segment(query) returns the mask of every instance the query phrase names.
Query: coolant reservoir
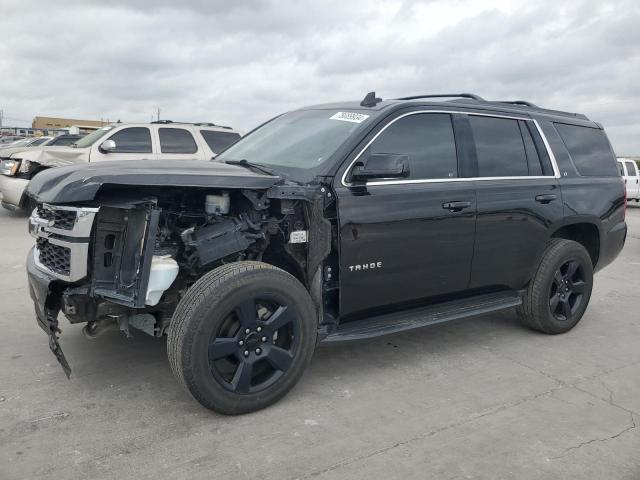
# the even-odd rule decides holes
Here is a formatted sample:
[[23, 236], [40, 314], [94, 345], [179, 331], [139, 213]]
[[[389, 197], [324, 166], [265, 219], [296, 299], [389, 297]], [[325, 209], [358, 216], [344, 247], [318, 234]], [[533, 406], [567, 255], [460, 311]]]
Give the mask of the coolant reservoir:
[[221, 214], [225, 215], [229, 213], [230, 207], [230, 200], [228, 192], [222, 192], [222, 195], [215, 195], [211, 194], [206, 196], [205, 203], [205, 209], [206, 213], [210, 215], [217, 214]]
[[156, 306], [165, 290], [169, 288], [177, 276], [179, 269], [177, 262], [169, 255], [159, 256], [155, 254], [152, 258], [150, 272], [145, 301], [145, 305]]

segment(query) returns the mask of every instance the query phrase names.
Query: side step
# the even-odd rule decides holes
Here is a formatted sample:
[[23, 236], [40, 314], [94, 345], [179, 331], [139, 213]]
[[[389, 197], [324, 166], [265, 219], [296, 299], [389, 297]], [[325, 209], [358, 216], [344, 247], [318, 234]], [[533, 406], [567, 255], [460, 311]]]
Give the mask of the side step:
[[391, 313], [345, 323], [339, 326], [337, 330], [321, 341], [328, 344], [368, 339], [384, 335], [396, 333], [459, 319], [475, 316], [519, 306], [522, 302], [520, 295], [514, 291], [483, 295], [425, 307]]

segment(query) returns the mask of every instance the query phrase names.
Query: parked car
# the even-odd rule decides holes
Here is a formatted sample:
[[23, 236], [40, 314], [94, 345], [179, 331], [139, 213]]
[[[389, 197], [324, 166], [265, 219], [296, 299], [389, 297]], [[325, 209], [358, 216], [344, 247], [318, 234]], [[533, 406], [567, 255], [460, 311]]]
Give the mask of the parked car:
[[12, 148], [23, 147], [34, 147], [42, 145], [53, 138], [49, 136], [42, 136], [38, 137], [31, 137], [20, 139], [16, 141], [11, 143], [7, 143], [0, 146], [0, 154], [1, 154], [8, 149]]
[[636, 202], [640, 202], [640, 172], [636, 162], [634, 160], [625, 158], [618, 158], [618, 163], [619, 171], [624, 180], [626, 190], [627, 200], [635, 200]]
[[[61, 146], [70, 145], [82, 137], [75, 135], [61, 135], [58, 137], [35, 137], [19, 141], [0, 148], [0, 162], [4, 159], [10, 159], [12, 154], [39, 147], [54, 146]], [[65, 137], [70, 137], [73, 139], [69, 140]]]
[[0, 136], [0, 149], [3, 145], [8, 144], [24, 139], [24, 137], [23, 136], [9, 135], [3, 135], [5, 136]]
[[83, 137], [82, 135], [66, 134], [62, 134], [51, 138], [51, 139], [46, 142], [41, 145], [43, 146], [71, 146]]
[[36, 242], [27, 259], [28, 277], [38, 323], [49, 336], [49, 345], [67, 374], [71, 372], [58, 341], [60, 311], [73, 323], [86, 323], [85, 333], [92, 337], [111, 327], [161, 338], [166, 332], [169, 363], [179, 382], [204, 406], [229, 415], [261, 409], [283, 397], [297, 382], [310, 361], [317, 344], [358, 340], [515, 307], [525, 325], [550, 335], [568, 332], [580, 321], [590, 300], [594, 273], [612, 262], [622, 249], [626, 235], [624, 187], [618, 173], [615, 157], [602, 127], [585, 116], [540, 108], [529, 103], [488, 101], [471, 94], [455, 95], [453, 101], [442, 101], [437, 94], [383, 101], [369, 93], [362, 102], [322, 105], [285, 113], [256, 129], [210, 162], [121, 162], [51, 169], [34, 177], [27, 193], [37, 204], [29, 223]]
[[55, 167], [92, 162], [123, 160], [208, 160], [239, 139], [241, 133], [229, 127], [217, 126], [211, 123], [198, 123], [190, 124], [161, 121], [148, 124], [115, 124], [101, 128], [76, 141], [71, 147], [45, 146], [38, 149], [23, 149], [6, 154], [0, 149], [0, 193], [2, 193], [2, 206], [11, 210], [23, 209], [28, 212], [33, 207], [24, 196], [24, 190], [31, 179], [44, 170]]

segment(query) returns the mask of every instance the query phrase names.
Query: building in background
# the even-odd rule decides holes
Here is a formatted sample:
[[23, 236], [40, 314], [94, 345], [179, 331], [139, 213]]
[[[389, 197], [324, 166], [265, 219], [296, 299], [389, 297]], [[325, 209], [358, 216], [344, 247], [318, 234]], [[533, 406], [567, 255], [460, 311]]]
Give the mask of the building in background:
[[51, 117], [36, 116], [33, 120], [32, 125], [32, 129], [42, 131], [63, 129], [74, 134], [85, 134], [95, 130], [109, 123], [108, 121], [100, 120], [89, 120], [71, 119]]

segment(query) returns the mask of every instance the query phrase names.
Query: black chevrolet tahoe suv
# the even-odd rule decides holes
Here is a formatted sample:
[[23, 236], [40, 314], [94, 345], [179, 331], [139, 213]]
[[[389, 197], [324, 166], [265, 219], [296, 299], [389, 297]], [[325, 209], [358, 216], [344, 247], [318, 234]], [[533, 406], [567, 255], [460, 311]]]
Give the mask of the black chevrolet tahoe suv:
[[626, 242], [625, 192], [611, 147], [603, 128], [583, 115], [545, 109], [524, 101], [487, 101], [473, 94], [425, 95], [383, 101], [370, 92], [361, 102], [326, 104], [284, 113], [259, 127], [211, 161], [172, 161], [109, 162], [46, 170], [32, 180], [27, 191], [36, 206], [28, 225], [37, 243], [28, 255], [29, 284], [39, 324], [49, 336], [49, 346], [69, 376], [70, 369], [59, 344], [59, 312], [72, 323], [86, 323], [83, 333], [92, 338], [111, 328], [131, 334], [167, 335], [168, 359], [177, 380], [205, 407], [230, 415], [261, 409], [283, 397], [300, 378], [318, 344], [354, 341], [515, 307], [524, 325], [548, 334], [566, 333], [583, 317], [591, 295], [594, 273], [614, 260]]

